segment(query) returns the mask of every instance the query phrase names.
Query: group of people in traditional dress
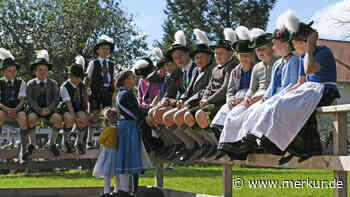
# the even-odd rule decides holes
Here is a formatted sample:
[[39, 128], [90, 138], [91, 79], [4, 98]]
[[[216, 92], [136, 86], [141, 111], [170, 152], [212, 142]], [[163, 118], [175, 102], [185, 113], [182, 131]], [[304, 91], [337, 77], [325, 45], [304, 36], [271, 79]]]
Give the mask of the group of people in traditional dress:
[[[301, 22], [290, 10], [278, 17], [275, 31], [270, 34], [259, 28], [250, 29], [239, 25], [235, 30], [226, 27], [223, 32], [224, 36], [212, 46], [204, 31], [195, 28], [193, 32], [197, 41], [193, 51], [187, 46], [184, 32], [180, 30], [175, 33], [172, 47], [164, 53], [160, 48], [153, 48], [153, 54], [157, 64], [147, 57], [139, 59], [133, 64], [132, 69], [116, 72], [114, 64], [109, 59], [109, 55], [114, 49], [114, 41], [106, 35], [101, 36], [94, 49], [98, 58], [90, 62], [84, 73], [84, 58], [79, 56], [73, 64], [67, 68], [68, 79], [59, 88], [56, 82], [47, 76], [52, 67], [46, 50], [40, 50], [29, 68], [35, 77], [27, 83], [16, 77], [16, 70], [19, 66], [10, 52], [2, 48], [0, 52], [0, 57], [3, 61], [1, 70], [4, 76], [0, 81], [0, 124], [9, 119], [17, 120], [21, 129], [21, 143], [20, 160], [23, 164], [26, 159], [36, 148], [34, 128], [39, 119], [47, 119], [53, 129], [49, 142], [49, 150], [55, 155], [59, 154], [56, 144], [58, 130], [63, 129], [63, 140], [59, 143], [62, 151], [71, 152], [75, 149], [81, 154], [85, 154], [84, 142], [89, 124], [95, 124], [99, 118], [103, 108], [110, 107], [114, 101], [116, 109], [107, 108], [104, 112], [105, 120], [104, 129], [98, 141], [104, 148], [98, 159], [94, 171], [95, 176], [103, 176], [105, 180], [105, 189], [102, 196], [130, 196], [129, 187], [129, 175], [133, 175], [137, 185], [138, 174], [151, 166], [147, 153], [154, 152], [158, 159], [176, 162], [183, 162], [197, 160], [204, 157], [218, 159], [227, 155], [233, 160], [245, 160], [250, 153], [267, 153], [281, 155], [280, 164], [288, 162], [295, 155], [302, 161], [322, 152], [315, 111], [317, 106], [331, 105], [335, 99], [340, 98], [336, 84], [337, 76], [335, 59], [329, 47], [317, 45], [318, 36], [317, 31], [308, 24]], [[78, 131], [75, 148], [69, 143], [68, 139], [74, 123]], [[109, 189], [112, 175], [118, 184], [111, 195]], [[136, 97], [134, 90], [139, 78]], [[28, 134], [31, 141], [27, 147]], [[86, 113], [89, 105], [90, 113]]]

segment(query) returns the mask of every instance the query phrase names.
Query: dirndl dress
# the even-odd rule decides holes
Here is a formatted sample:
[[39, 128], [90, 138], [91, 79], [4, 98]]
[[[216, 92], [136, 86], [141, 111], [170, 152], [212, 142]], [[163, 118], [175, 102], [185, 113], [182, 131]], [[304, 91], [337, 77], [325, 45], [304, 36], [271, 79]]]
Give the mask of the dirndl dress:
[[137, 124], [135, 120], [120, 120], [117, 125], [118, 131], [118, 145], [117, 158], [118, 158], [115, 170], [116, 174], [134, 174], [142, 172], [141, 152], [141, 148], [140, 129], [137, 128]]
[[115, 170], [116, 169], [117, 159], [117, 150], [116, 148], [108, 147], [104, 147], [98, 158], [93, 171], [93, 176], [100, 178], [102, 178], [105, 176], [114, 176], [117, 174]]

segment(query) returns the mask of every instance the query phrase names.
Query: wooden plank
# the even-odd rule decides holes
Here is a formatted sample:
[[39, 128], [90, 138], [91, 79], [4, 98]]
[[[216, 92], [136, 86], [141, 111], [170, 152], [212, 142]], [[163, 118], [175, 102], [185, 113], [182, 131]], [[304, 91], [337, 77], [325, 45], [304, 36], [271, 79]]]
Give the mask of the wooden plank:
[[[60, 154], [58, 157], [54, 157], [48, 150], [38, 150], [28, 157], [29, 160], [34, 159], [52, 159], [54, 158], [59, 160], [60, 159], [95, 159], [98, 157], [99, 151], [98, 149], [89, 149], [91, 150], [87, 150], [87, 151], [85, 154], [81, 155], [75, 152], [73, 153], [68, 153], [60, 152]], [[4, 158], [12, 160], [13, 159], [17, 159], [18, 157], [18, 150], [0, 150], [0, 158]]]
[[75, 169], [79, 167], [81, 167], [84, 169], [89, 169], [93, 168], [97, 160], [93, 159], [66, 159], [64, 160], [55, 160], [35, 161], [30, 161], [26, 164], [22, 164], [10, 162], [4, 163], [0, 163], [0, 169], [29, 169], [58, 168], [62, 168]]
[[278, 162], [281, 158], [281, 156], [272, 155], [268, 154], [249, 154], [247, 160], [243, 161], [231, 161], [229, 157], [226, 156], [218, 160], [213, 160], [212, 158], [206, 159], [202, 159], [195, 162], [200, 163], [205, 163], [218, 164], [222, 165], [224, 164], [244, 166], [264, 167], [285, 168], [308, 169], [334, 170], [343, 171], [350, 171], [350, 156], [336, 156], [328, 155], [318, 156], [314, 156], [307, 160], [301, 163], [298, 163], [298, 158], [294, 158], [289, 162], [283, 165], [278, 165]]
[[330, 106], [318, 107], [316, 111], [318, 112], [316, 113], [329, 113], [346, 112], [350, 112], [350, 104], [345, 104], [343, 105], [334, 105]]
[[[346, 155], [347, 153], [347, 113], [345, 112], [338, 112], [336, 115], [336, 119], [334, 122], [335, 128], [333, 132], [333, 145], [334, 155]], [[343, 170], [334, 170], [334, 181], [335, 179], [337, 183], [339, 181], [341, 182], [343, 187], [338, 187], [334, 188], [334, 191], [333, 196], [336, 197], [347, 197], [347, 172]]]
[[155, 186], [159, 187], [163, 187], [163, 180], [164, 176], [163, 163], [157, 162], [156, 165], [155, 180]]
[[232, 179], [232, 165], [226, 164], [223, 165], [222, 176], [222, 196], [225, 197], [232, 197], [233, 182]]

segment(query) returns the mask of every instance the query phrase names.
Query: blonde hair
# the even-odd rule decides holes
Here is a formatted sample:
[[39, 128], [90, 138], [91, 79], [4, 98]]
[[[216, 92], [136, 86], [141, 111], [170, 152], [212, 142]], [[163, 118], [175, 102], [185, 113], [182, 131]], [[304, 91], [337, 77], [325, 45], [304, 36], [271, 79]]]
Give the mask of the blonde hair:
[[114, 108], [109, 107], [105, 108], [102, 112], [102, 114], [104, 122], [104, 126], [107, 127], [112, 126], [111, 124], [117, 123], [119, 119], [119, 112], [117, 108]]

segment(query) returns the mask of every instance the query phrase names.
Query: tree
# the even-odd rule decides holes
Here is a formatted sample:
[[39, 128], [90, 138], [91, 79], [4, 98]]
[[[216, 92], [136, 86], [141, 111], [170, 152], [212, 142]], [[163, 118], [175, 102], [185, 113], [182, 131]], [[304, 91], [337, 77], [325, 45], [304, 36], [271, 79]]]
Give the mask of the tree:
[[[0, 2], [0, 28], [3, 32], [0, 35], [0, 46], [9, 49], [14, 55], [19, 63], [27, 68], [20, 68], [20, 74], [28, 74], [30, 61], [35, 57], [34, 50], [46, 48], [49, 52], [51, 61], [54, 65], [53, 70], [53, 77], [61, 83], [64, 79], [64, 73], [65, 67], [73, 62], [76, 55], [80, 54], [87, 58], [86, 62], [93, 57], [93, 47], [100, 35], [105, 34], [113, 38], [116, 44], [114, 53], [111, 54], [111, 58], [118, 64], [124, 66], [129, 65], [134, 58], [139, 56], [143, 56], [147, 47], [145, 40], [147, 37], [138, 31], [132, 15], [127, 15], [120, 7], [120, 0], [9, 0]], [[30, 75], [25, 75], [24, 78], [28, 79]]]
[[221, 38], [223, 37], [222, 32], [225, 27], [229, 27], [234, 28], [240, 25], [247, 26], [249, 29], [255, 27], [265, 29], [269, 18], [269, 12], [273, 7], [277, 0], [167, 0], [167, 5], [164, 11], [167, 17], [162, 27], [164, 34], [162, 44], [165, 48], [168, 48], [174, 40], [173, 36], [176, 31], [181, 29], [184, 30], [188, 41], [191, 41], [193, 37], [192, 34], [194, 28], [199, 28], [207, 33], [207, 34], [210, 39]]

